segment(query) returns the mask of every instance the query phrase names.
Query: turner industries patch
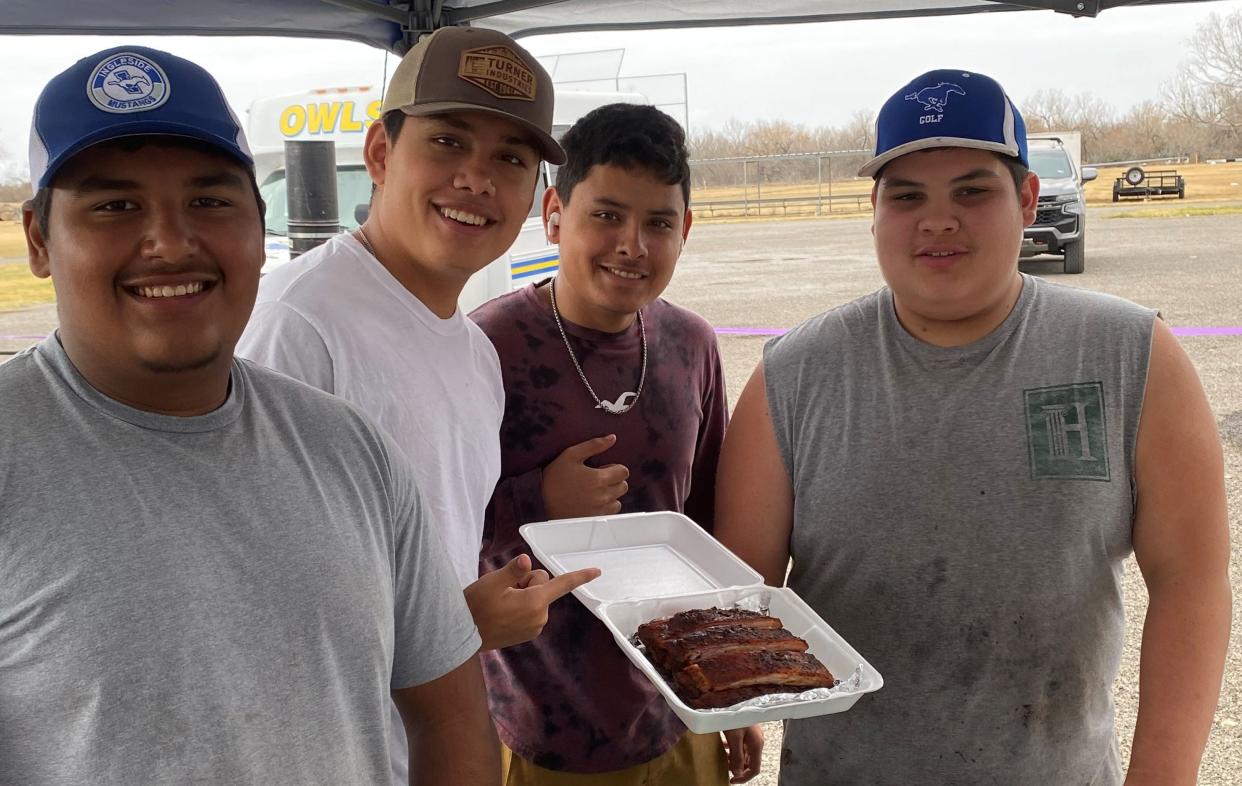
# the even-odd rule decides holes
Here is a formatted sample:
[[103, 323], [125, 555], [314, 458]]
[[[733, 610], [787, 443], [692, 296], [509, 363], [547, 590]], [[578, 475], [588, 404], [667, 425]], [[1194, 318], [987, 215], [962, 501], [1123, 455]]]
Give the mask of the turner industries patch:
[[514, 51], [504, 45], [466, 50], [460, 56], [458, 76], [498, 98], [531, 101], [535, 101], [537, 88], [535, 74]]

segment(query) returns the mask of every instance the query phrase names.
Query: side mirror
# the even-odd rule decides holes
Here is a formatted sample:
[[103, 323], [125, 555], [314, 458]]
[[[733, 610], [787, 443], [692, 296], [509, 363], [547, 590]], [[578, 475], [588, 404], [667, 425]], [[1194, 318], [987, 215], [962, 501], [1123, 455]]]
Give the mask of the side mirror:
[[363, 203], [355, 206], [354, 211], [354, 221], [360, 226], [365, 223], [369, 215], [370, 203]]
[[1086, 183], [1097, 179], [1098, 175], [1098, 170], [1093, 167], [1084, 167], [1082, 170], [1082, 182]]

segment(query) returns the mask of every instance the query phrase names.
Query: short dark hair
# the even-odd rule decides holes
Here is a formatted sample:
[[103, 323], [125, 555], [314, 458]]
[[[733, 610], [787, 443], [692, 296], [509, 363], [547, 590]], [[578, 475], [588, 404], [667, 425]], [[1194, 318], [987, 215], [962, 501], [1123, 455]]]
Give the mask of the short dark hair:
[[1020, 198], [1023, 185], [1029, 172], [1029, 168], [1016, 158], [1010, 156], [997, 154], [998, 156], [1009, 172], [1014, 183], [1015, 188]]
[[[167, 135], [146, 135], [142, 136], [124, 137], [100, 143], [100, 146], [114, 147], [128, 153], [149, 145], [166, 148], [184, 148], [232, 160], [236, 160], [217, 146], [192, 138]], [[46, 239], [49, 233], [49, 222], [51, 206], [53, 177], [52, 183], [37, 190], [34, 196], [28, 203], [34, 215], [35, 221], [41, 235]], [[266, 205], [262, 197], [252, 168], [243, 165], [258, 208], [261, 224], [265, 227]]]
[[580, 119], [563, 135], [560, 142], [566, 153], [566, 162], [557, 169], [555, 187], [561, 200], [568, 204], [574, 187], [588, 176], [595, 165], [614, 165], [629, 170], [645, 170], [662, 183], [680, 186], [687, 208], [690, 200], [690, 171], [684, 131], [674, 119], [653, 106], [616, 103], [595, 109]]
[[[390, 147], [395, 144], [404, 126], [407, 116], [401, 109], [396, 109], [384, 113], [381, 120], [388, 143]], [[372, 180], [369, 204], [373, 204], [374, 196], [377, 190], [377, 184]]]
[[36, 224], [42, 237], [46, 238], [48, 234], [49, 219], [51, 203], [51, 187], [43, 187], [38, 190], [28, 204], [33, 213]]
[[408, 116], [400, 109], [391, 110], [382, 116], [382, 123], [387, 137], [390, 143], [396, 142], [404, 125], [405, 120]]

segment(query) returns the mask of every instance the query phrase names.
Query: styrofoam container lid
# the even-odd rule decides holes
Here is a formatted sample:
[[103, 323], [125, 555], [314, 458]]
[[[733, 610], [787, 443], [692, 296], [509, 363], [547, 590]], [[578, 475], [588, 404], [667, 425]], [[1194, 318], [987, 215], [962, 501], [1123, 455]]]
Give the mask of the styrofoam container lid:
[[730, 587], [756, 586], [763, 584], [761, 576], [687, 517], [674, 511], [558, 520], [524, 525], [518, 531], [530, 545], [534, 556], [555, 575], [587, 567], [601, 568], [602, 575], [573, 592], [591, 610], [605, 602], [675, 596]]

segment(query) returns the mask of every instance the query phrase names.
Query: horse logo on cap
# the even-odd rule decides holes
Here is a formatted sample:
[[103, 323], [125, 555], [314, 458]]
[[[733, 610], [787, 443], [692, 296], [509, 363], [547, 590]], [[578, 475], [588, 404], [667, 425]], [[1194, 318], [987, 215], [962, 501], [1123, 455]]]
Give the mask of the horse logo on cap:
[[170, 94], [170, 86], [166, 75], [161, 67], [150, 59], [131, 52], [123, 52], [111, 56], [101, 62], [92, 70], [87, 87], [88, 97], [97, 108], [109, 113], [123, 113], [147, 111], [157, 108], [166, 102]]
[[905, 100], [911, 100], [919, 102], [925, 111], [943, 112], [948, 102], [950, 95], [957, 94], [965, 96], [966, 92], [960, 85], [946, 82], [939, 82], [936, 86], [924, 88], [916, 92], [905, 95]]

